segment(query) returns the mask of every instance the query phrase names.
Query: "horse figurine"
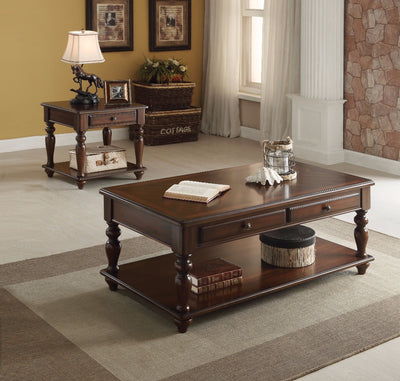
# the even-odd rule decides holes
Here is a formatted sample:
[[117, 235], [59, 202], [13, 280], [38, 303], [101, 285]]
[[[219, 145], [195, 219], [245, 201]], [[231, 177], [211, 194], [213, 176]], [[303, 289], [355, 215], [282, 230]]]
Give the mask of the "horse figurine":
[[[93, 74], [86, 73], [83, 69], [82, 65], [76, 65], [71, 66], [72, 71], [75, 76], [72, 80], [79, 85], [79, 89], [71, 89], [71, 91], [78, 93], [77, 97], [73, 101], [73, 103], [98, 103], [99, 101], [97, 96], [97, 92], [98, 88], [104, 88], [103, 81], [99, 77]], [[88, 81], [88, 85], [84, 91], [82, 88], [82, 81]], [[89, 88], [93, 85], [95, 86], [95, 93], [89, 92]]]
[[96, 90], [94, 94], [98, 93], [97, 92], [98, 87], [103, 88], [103, 83], [101, 79], [95, 75], [93, 74], [86, 73], [81, 65], [72, 65], [72, 71], [75, 76], [72, 80], [76, 83], [79, 83], [80, 88], [78, 89], [82, 90], [82, 81], [84, 80], [88, 81], [89, 84], [84, 92], [88, 92], [88, 89], [93, 85], [95, 86]]

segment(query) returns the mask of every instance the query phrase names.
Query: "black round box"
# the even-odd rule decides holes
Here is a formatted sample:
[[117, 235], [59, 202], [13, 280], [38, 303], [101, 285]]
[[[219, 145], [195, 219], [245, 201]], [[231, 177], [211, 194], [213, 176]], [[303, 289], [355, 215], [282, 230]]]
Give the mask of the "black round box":
[[315, 231], [308, 227], [301, 225], [290, 227], [260, 234], [261, 248], [262, 249], [261, 254], [262, 260], [267, 263], [279, 267], [303, 267], [314, 263], [315, 259], [315, 254], [314, 249], [316, 238]]

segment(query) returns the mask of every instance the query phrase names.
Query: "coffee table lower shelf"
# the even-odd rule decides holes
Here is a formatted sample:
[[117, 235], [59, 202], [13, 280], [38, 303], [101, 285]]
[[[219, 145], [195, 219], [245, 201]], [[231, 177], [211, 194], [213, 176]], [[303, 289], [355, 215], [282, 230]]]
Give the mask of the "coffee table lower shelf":
[[[375, 259], [369, 255], [364, 258], [356, 258], [357, 251], [317, 237], [316, 248], [316, 261], [313, 265], [295, 269], [273, 267], [262, 262], [260, 254], [260, 242], [258, 236], [252, 237], [243, 239], [196, 251], [191, 257], [193, 265], [209, 258], [220, 257], [242, 267], [243, 271], [243, 284], [198, 295], [190, 292], [189, 304], [191, 316], [194, 317], [281, 290], [339, 271], [353, 267], [363, 265]], [[174, 281], [176, 273], [174, 268], [175, 256], [173, 253], [121, 265], [117, 276], [110, 275], [105, 269], [100, 271], [101, 274], [167, 312], [174, 317], [179, 317], [175, 309], [176, 305], [176, 287]]]

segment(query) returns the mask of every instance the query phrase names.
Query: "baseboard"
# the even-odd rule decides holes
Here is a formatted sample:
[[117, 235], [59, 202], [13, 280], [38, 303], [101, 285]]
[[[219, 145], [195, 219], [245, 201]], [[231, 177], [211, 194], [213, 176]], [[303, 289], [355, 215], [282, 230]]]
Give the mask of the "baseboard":
[[[344, 161], [347, 163], [364, 167], [400, 176], [400, 161], [391, 160], [348, 150], [344, 150]], [[45, 147], [44, 136], [35, 136], [23, 138], [0, 140], [0, 153], [10, 152], [33, 149], [41, 149]], [[56, 134], [56, 146], [66, 146], [75, 144], [76, 133], [67, 133], [63, 134]], [[241, 137], [256, 141], [260, 141], [260, 131], [256, 129], [241, 126]], [[112, 130], [113, 140], [125, 140], [129, 139], [129, 127], [117, 128]], [[87, 143], [93, 143], [102, 142], [102, 130], [95, 130], [86, 132]]]
[[[45, 146], [45, 136], [34, 136], [30, 137], [13, 139], [0, 140], [0, 153], [44, 148]], [[56, 134], [56, 146], [64, 146], [75, 145], [76, 141], [76, 133], [66, 133], [64, 134]], [[112, 141], [121, 140], [125, 140], [129, 139], [129, 127], [118, 128], [112, 129]], [[86, 131], [86, 143], [93, 143], [102, 142], [102, 130]]]
[[375, 156], [357, 152], [348, 150], [344, 150], [344, 161], [347, 163], [380, 171], [394, 175], [400, 176], [400, 161], [391, 160]]
[[241, 135], [239, 135], [243, 138], [246, 138], [250, 140], [260, 141], [261, 133], [260, 135], [260, 130], [243, 126], [241, 126]]

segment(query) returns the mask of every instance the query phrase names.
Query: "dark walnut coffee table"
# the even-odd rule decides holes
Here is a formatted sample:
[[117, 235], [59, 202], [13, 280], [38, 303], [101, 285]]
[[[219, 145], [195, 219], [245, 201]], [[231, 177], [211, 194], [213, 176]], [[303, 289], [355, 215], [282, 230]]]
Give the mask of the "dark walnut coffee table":
[[[309, 165], [296, 163], [297, 179], [272, 186], [263, 186], [259, 184], [246, 184], [245, 178], [256, 171], [261, 164], [256, 164], [101, 189], [100, 193], [104, 196], [104, 216], [108, 225], [106, 249], [109, 266], [101, 272], [112, 291], [120, 285], [172, 315], [180, 333], [185, 332], [194, 317], [281, 290], [325, 275], [356, 266], [359, 274], [364, 274], [374, 257], [366, 254], [368, 236], [366, 212], [370, 207], [370, 187], [375, 184], [370, 180]], [[266, 231], [338, 215], [351, 211], [356, 211], [354, 235], [357, 249], [355, 250], [318, 238], [316, 244], [316, 262], [310, 266], [294, 269], [273, 267], [262, 262], [259, 234]], [[192, 293], [190, 271], [198, 262], [213, 257], [221, 257], [243, 268], [243, 284], [199, 295]], [[119, 224], [172, 247], [172, 253], [118, 266], [118, 259], [121, 251]], [[207, 204], [168, 199], [162, 197], [166, 188], [184, 179], [231, 185], [231, 190]]]

